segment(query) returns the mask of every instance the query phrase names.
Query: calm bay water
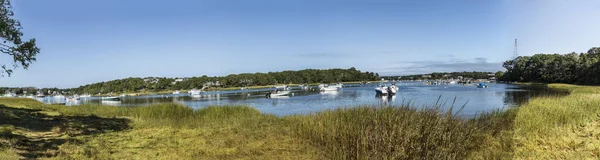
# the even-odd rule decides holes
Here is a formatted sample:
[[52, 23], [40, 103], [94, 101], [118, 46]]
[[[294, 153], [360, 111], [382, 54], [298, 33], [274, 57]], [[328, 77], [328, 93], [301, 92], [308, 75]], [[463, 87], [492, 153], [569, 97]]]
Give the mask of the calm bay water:
[[523, 103], [536, 96], [563, 95], [567, 93], [541, 88], [522, 88], [518, 85], [504, 84], [489, 84], [489, 88], [478, 88], [473, 85], [426, 85], [420, 82], [395, 83], [399, 88], [399, 92], [394, 96], [376, 96], [374, 89], [376, 84], [358, 85], [345, 85], [340, 91], [320, 92], [315, 89], [302, 90], [298, 89], [292, 90], [293, 95], [266, 99], [265, 95], [269, 89], [238, 91], [205, 92], [201, 97], [191, 97], [184, 93], [177, 95], [157, 95], [125, 97], [119, 102], [107, 102], [95, 97], [75, 101], [47, 97], [39, 100], [46, 103], [65, 103], [70, 106], [74, 106], [82, 104], [100, 104], [124, 106], [133, 106], [148, 105], [160, 103], [179, 103], [197, 109], [212, 105], [246, 105], [254, 107], [263, 112], [278, 115], [305, 114], [343, 107], [354, 107], [362, 105], [399, 105], [409, 103], [419, 106], [425, 106], [437, 103], [446, 103], [445, 107], [449, 107], [454, 103], [455, 109], [465, 105], [461, 115], [472, 116], [479, 113], [496, 109], [503, 109]]

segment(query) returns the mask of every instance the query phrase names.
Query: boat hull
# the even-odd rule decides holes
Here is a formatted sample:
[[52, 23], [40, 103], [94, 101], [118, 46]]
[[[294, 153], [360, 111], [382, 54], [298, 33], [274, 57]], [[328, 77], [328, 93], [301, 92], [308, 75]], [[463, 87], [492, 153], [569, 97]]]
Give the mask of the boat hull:
[[105, 101], [120, 101], [121, 99], [117, 97], [104, 97], [100, 100]]

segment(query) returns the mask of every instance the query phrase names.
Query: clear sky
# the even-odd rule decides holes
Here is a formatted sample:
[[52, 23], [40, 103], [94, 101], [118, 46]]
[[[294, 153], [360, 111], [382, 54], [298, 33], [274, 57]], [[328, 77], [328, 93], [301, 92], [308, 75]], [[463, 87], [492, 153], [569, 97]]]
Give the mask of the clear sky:
[[[162, 77], [220, 76], [235, 73], [293, 70], [312, 68], [322, 69], [355, 67], [360, 70], [378, 72], [382, 75], [401, 75], [442, 71], [493, 71], [502, 70], [500, 63], [512, 57], [514, 38], [519, 38], [519, 54], [585, 52], [591, 47], [600, 46], [600, 1], [524, 0], [464, 0], [460, 1], [396, 0], [333, 1], [321, 0], [171, 0], [167, 1], [139, 0], [105, 0], [99, 1], [77, 0], [12, 0], [16, 17], [23, 24], [25, 37], [35, 37], [41, 50], [36, 62], [27, 70], [17, 69], [11, 77], [0, 77], [0, 86], [73, 87], [91, 83], [129, 77], [157, 76]], [[6, 65], [8, 56], [1, 55], [0, 61]]]

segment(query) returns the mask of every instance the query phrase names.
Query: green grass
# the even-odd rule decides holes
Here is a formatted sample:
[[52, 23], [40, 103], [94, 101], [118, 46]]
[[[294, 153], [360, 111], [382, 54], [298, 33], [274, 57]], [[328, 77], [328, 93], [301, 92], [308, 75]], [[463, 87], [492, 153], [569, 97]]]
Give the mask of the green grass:
[[550, 88], [569, 90], [571, 94], [563, 97], [556, 96], [536, 98], [518, 108], [482, 114], [468, 119], [452, 114], [455, 111], [442, 109], [444, 102], [418, 109], [408, 104], [397, 106], [360, 106], [352, 108], [343, 108], [304, 115], [279, 117], [261, 113], [253, 108], [245, 106], [213, 106], [197, 110], [177, 104], [164, 104], [141, 107], [121, 107], [97, 105], [68, 106], [54, 105], [45, 105], [31, 99], [6, 98], [0, 99], [0, 159], [31, 158], [70, 159], [596, 159], [600, 158], [600, 87], [579, 86], [560, 84], [548, 84]]
[[581, 86], [562, 84], [548, 84], [550, 88], [562, 89], [570, 91], [570, 95], [562, 97], [545, 97], [532, 99], [530, 102], [520, 107], [519, 111], [515, 119], [514, 128], [514, 136], [516, 148], [515, 153], [515, 158], [530, 159], [596, 159], [600, 158], [600, 87], [586, 86]]
[[[176, 104], [163, 104], [144, 107], [120, 107], [96, 105], [85, 105], [72, 107], [56, 105], [44, 105], [29, 99], [0, 99], [1, 111], [13, 113], [19, 113], [20, 117], [3, 116], [9, 123], [3, 125], [14, 127], [1, 133], [19, 134], [19, 142], [33, 142], [27, 143], [7, 144], [0, 156], [13, 156], [29, 158], [80, 159], [110, 158], [115, 159], [227, 159], [249, 158], [258, 159], [407, 159], [440, 159], [462, 159], [470, 157], [501, 157], [505, 155], [495, 153], [511, 149], [499, 147], [501, 151], [484, 152], [490, 138], [506, 130], [511, 122], [499, 117], [506, 116], [508, 112], [497, 112], [482, 115], [475, 119], [465, 119], [449, 113], [453, 111], [442, 111], [441, 106], [434, 106], [423, 109], [417, 109], [408, 105], [379, 107], [368, 106], [331, 110], [313, 114], [282, 117], [261, 113], [254, 108], [243, 106], [213, 106], [198, 110]], [[45, 146], [57, 147], [35, 147], [30, 145], [40, 141]], [[28, 116], [32, 121], [22, 122], [17, 120]], [[29, 147], [37, 149], [33, 151], [22, 150]], [[31, 127], [36, 125], [51, 126], [49, 127]], [[3, 135], [0, 139], [11, 139]]]

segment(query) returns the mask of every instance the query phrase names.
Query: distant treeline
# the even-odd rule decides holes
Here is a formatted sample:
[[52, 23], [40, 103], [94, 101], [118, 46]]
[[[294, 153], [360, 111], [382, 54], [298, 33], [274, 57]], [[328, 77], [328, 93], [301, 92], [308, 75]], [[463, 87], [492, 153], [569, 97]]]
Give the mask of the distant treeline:
[[466, 78], [479, 79], [486, 79], [490, 78], [490, 74], [495, 74], [491, 72], [475, 72], [477, 71], [469, 72], [464, 71], [462, 72], [436, 72], [428, 74], [407, 75], [403, 76], [383, 76], [381, 77], [387, 80], [416, 80], [443, 79], [448, 79], [452, 78], [456, 79], [460, 77]]
[[598, 85], [600, 84], [600, 48], [595, 47], [590, 49], [587, 53], [577, 53], [573, 52], [565, 55], [557, 54], [536, 54], [532, 56], [521, 56], [509, 61], [504, 62], [503, 67], [507, 69], [507, 71], [499, 80], [505, 81], [532, 82], [555, 83], [570, 83], [575, 84]]
[[216, 77], [200, 76], [202, 77], [176, 78], [157, 77], [137, 78], [128, 78], [90, 84], [67, 90], [73, 93], [79, 93], [100, 94], [113, 93], [149, 91], [154, 92], [168, 90], [180, 90], [199, 89], [205, 86], [218, 87], [237, 87], [252, 86], [271, 85], [284, 84], [323, 83], [328, 83], [377, 80], [379, 77], [379, 73], [369, 72], [362, 72], [353, 67], [348, 69], [329, 69], [325, 70], [309, 69], [294, 71], [271, 72], [265, 73], [253, 73], [231, 74], [226, 76]]

